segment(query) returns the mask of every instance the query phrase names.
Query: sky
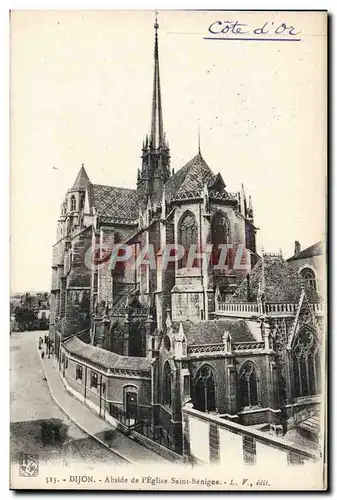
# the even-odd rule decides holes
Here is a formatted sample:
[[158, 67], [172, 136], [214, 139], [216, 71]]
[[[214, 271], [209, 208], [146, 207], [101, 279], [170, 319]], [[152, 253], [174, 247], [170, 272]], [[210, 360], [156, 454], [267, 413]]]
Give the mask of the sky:
[[[247, 195], [251, 194], [254, 208], [258, 247], [270, 252], [282, 251], [286, 258], [293, 254], [295, 239], [304, 249], [325, 236], [326, 137], [326, 30], [324, 13], [282, 13], [160, 11], [159, 16], [159, 49], [164, 125], [171, 152], [171, 165], [177, 171], [197, 153], [199, 122], [202, 154], [212, 171], [221, 173], [229, 192], [238, 192], [243, 181]], [[52, 245], [56, 242], [56, 225], [65, 191], [71, 187], [83, 162], [92, 182], [135, 188], [143, 138], [150, 128], [153, 73], [154, 13], [150, 11], [13, 11], [11, 22], [11, 292], [50, 290]], [[301, 42], [290, 43], [271, 41], [224, 41], [206, 40], [209, 25], [218, 20], [225, 21], [229, 18], [248, 25], [249, 30], [267, 23], [294, 25], [300, 33]]]

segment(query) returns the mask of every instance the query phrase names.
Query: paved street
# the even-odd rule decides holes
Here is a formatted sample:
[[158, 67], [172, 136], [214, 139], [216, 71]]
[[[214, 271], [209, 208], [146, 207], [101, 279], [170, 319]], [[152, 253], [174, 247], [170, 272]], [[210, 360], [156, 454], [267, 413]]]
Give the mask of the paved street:
[[16, 463], [21, 452], [38, 454], [40, 462], [69, 465], [70, 464], [87, 462], [93, 466], [99, 463], [112, 464], [125, 463], [122, 459], [90, 437], [75, 425], [61, 410], [52, 399], [37, 351], [37, 339], [44, 332], [21, 332], [12, 334], [11, 339], [11, 426], [11, 461]]

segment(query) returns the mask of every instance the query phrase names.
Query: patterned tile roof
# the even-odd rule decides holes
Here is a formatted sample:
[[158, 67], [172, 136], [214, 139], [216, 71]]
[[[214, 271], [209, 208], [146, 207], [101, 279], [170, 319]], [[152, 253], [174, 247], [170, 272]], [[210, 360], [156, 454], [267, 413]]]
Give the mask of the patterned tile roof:
[[68, 352], [78, 356], [90, 363], [90, 361], [103, 367], [109, 369], [125, 369], [137, 371], [145, 371], [150, 370], [151, 364], [151, 360], [143, 357], [137, 357], [123, 356], [107, 350], [82, 342], [78, 337], [73, 337], [63, 342], [63, 344]]
[[[147, 199], [143, 190], [132, 189], [96, 184], [87, 184], [90, 207], [95, 207], [99, 213], [106, 218], [112, 217], [126, 219], [136, 220], [139, 213], [139, 208], [146, 208]], [[165, 187], [166, 198], [169, 200], [188, 194], [198, 193], [203, 189], [205, 182], [211, 186], [216, 182], [224, 183], [220, 175], [214, 174], [199, 152], [199, 153], [167, 180]], [[159, 190], [152, 195], [152, 201], [157, 203], [161, 201], [162, 191]]]
[[224, 187], [226, 187], [222, 177], [220, 173], [218, 173], [214, 175], [208, 180], [208, 187], [211, 188], [215, 185], [218, 184]]
[[205, 183], [215, 176], [212, 171], [205, 161], [200, 153], [199, 153], [172, 176], [167, 181], [165, 187], [166, 195], [170, 198], [180, 194], [191, 192], [202, 189]]
[[134, 220], [138, 218], [139, 210], [141, 204], [144, 200], [144, 197], [142, 193], [134, 189], [129, 189], [118, 187], [96, 184], [91, 184], [88, 188], [89, 199], [90, 207], [95, 207], [99, 213], [105, 217], [111, 217], [115, 216], [117, 218]]
[[[218, 344], [223, 342], [223, 336], [225, 331], [229, 332], [232, 338], [233, 342], [245, 342], [254, 341], [255, 339], [246, 321], [238, 319], [220, 319], [218, 320], [212, 320], [195, 323], [188, 321], [183, 322], [183, 328], [187, 343], [189, 346], [194, 345]], [[179, 328], [179, 324], [174, 324], [175, 329]]]
[[[264, 282], [264, 290], [266, 302], [279, 303], [298, 303], [302, 292], [302, 287], [304, 287], [309, 301], [320, 301], [319, 294], [302, 280], [297, 271], [281, 257], [274, 257], [265, 256], [264, 259], [260, 259], [249, 274], [250, 302], [256, 302], [259, 288], [259, 284]], [[228, 302], [237, 303], [248, 302], [248, 283], [246, 277], [241, 283]]]
[[303, 250], [296, 256], [295, 255], [286, 260], [289, 262], [290, 261], [308, 258], [319, 255], [323, 255], [323, 242], [320, 241], [309, 247]]

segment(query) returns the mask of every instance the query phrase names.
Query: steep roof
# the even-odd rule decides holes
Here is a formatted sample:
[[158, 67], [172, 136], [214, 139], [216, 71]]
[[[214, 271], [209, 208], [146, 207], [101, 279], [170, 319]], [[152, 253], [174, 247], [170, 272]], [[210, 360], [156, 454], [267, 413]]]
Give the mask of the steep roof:
[[85, 169], [83, 163], [82, 166], [78, 173], [78, 174], [74, 183], [72, 187], [72, 189], [76, 189], [85, 190], [85, 189], [90, 182], [90, 180]]
[[63, 343], [69, 353], [76, 355], [89, 362], [91, 361], [105, 368], [116, 369], [140, 370], [145, 371], [149, 370], [151, 365], [151, 360], [143, 357], [138, 357], [122, 356], [113, 352], [82, 342], [78, 337], [72, 337]]
[[[143, 190], [131, 189], [105, 185], [87, 183], [90, 207], [95, 207], [100, 214], [106, 217], [116, 217], [135, 220], [138, 216], [139, 212], [139, 208], [146, 208], [147, 198]], [[225, 185], [220, 174], [214, 174], [203, 158], [200, 152], [168, 179], [165, 185], [165, 194], [167, 201], [181, 196], [191, 194], [195, 192], [200, 192], [203, 188], [206, 182], [211, 188], [216, 184], [221, 186], [222, 191]], [[163, 191], [159, 190], [152, 195], [152, 202], [161, 202], [162, 192]]]
[[177, 195], [196, 191], [202, 189], [205, 183], [215, 176], [212, 171], [203, 158], [200, 152], [166, 181], [165, 187], [166, 197], [171, 198]]
[[88, 188], [89, 199], [90, 207], [94, 206], [100, 214], [106, 217], [112, 216], [120, 218], [130, 219], [134, 220], [138, 218], [140, 204], [144, 198], [142, 193], [134, 189], [130, 189], [112, 186], [97, 184], [91, 184]]
[[[194, 323], [188, 320], [183, 322], [183, 328], [186, 339], [188, 345], [196, 345], [219, 344], [223, 342], [223, 336], [225, 331], [229, 332], [232, 338], [233, 342], [245, 342], [254, 341], [255, 339], [246, 321], [238, 319], [221, 319], [217, 320], [202, 321], [197, 323]], [[175, 329], [179, 328], [179, 325], [175, 322], [174, 327]]]
[[243, 280], [229, 301], [230, 303], [245, 302], [256, 302], [260, 285], [264, 290], [265, 298], [266, 302], [281, 303], [298, 303], [304, 286], [309, 301], [319, 301], [320, 299], [316, 291], [312, 289], [309, 285], [302, 280], [297, 271], [280, 256], [271, 256], [265, 255], [263, 259], [260, 259], [249, 274], [249, 280], [250, 300], [248, 300], [248, 284], [247, 277]]
[[323, 249], [323, 243], [324, 242], [320, 241], [301, 251], [298, 255], [290, 257], [287, 261], [299, 260], [300, 259], [308, 258], [319, 255], [323, 255], [324, 250]]

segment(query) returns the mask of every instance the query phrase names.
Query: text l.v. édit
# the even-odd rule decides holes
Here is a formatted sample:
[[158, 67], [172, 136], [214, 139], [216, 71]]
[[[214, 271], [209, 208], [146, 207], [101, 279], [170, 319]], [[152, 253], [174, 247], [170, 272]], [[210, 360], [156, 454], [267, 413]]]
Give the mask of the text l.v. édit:
[[302, 41], [299, 37], [301, 32], [295, 28], [292, 24], [288, 24], [284, 22], [266, 21], [260, 25], [255, 27], [238, 21], [227, 21], [217, 20], [210, 24], [208, 28], [208, 35], [203, 38], [209, 40], [240, 40], [255, 41], [259, 40], [263, 41]]

